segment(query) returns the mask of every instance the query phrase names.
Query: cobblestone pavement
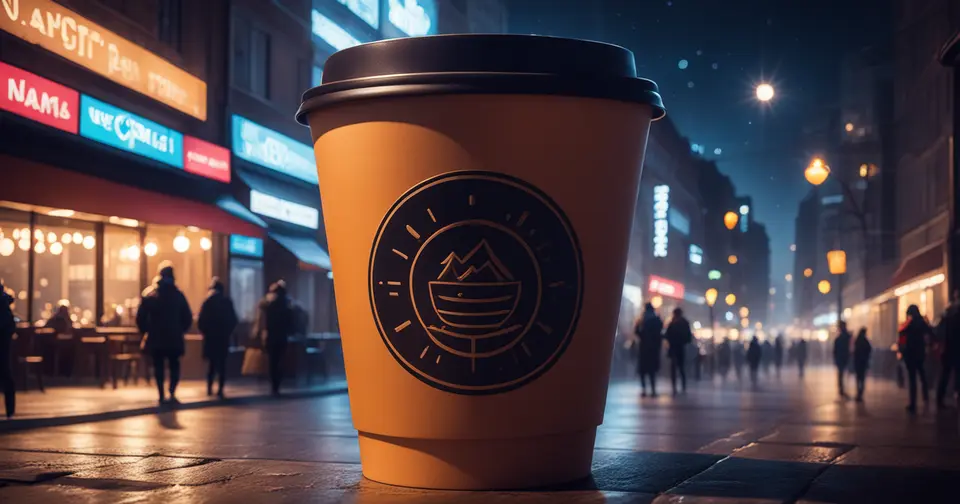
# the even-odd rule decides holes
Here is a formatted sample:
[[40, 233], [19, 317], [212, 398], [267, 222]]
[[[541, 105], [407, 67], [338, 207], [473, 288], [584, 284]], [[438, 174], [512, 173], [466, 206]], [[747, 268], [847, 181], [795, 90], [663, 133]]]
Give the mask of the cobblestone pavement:
[[189, 410], [0, 435], [0, 503], [53, 502], [226, 502], [493, 503], [500, 502], [643, 503], [814, 502], [861, 503], [908, 502], [960, 502], [960, 433], [956, 412], [928, 409], [911, 418], [904, 410], [904, 393], [889, 382], [871, 382], [865, 404], [837, 400], [833, 372], [827, 369], [811, 371], [802, 383], [791, 372], [779, 380], [768, 376], [757, 390], [733, 380], [695, 383], [687, 396], [640, 399], [637, 384], [621, 381], [611, 386], [605, 422], [597, 437], [593, 478], [563, 488], [525, 492], [430, 492], [385, 486], [362, 479], [357, 446], [346, 395]]

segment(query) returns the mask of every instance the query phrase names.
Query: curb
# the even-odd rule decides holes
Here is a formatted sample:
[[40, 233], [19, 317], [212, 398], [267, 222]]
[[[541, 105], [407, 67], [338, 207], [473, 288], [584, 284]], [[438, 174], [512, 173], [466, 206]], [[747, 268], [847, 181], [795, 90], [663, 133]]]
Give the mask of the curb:
[[161, 410], [158, 406], [145, 407], [133, 409], [63, 416], [20, 419], [14, 418], [0, 422], [0, 434], [41, 428], [73, 425], [86, 423], [107, 421], [144, 415], [150, 415], [168, 411], [178, 411], [198, 409], [217, 406], [233, 406], [266, 403], [289, 399], [303, 399], [342, 394], [347, 392], [347, 386], [343, 385], [319, 390], [299, 391], [284, 393], [278, 398], [268, 394], [233, 398], [205, 400], [180, 404], [174, 408], [165, 408]]

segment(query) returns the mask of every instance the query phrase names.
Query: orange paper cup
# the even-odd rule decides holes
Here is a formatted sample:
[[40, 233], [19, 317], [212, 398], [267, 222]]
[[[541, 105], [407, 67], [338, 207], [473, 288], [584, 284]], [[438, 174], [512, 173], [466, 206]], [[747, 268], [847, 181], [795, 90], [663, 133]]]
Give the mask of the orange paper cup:
[[332, 262], [351, 407], [359, 438], [363, 475], [382, 483], [437, 489], [501, 489], [546, 486], [589, 476], [596, 428], [602, 420], [632, 220], [650, 122], [664, 114], [656, 84], [636, 77], [633, 54], [623, 48], [599, 43], [545, 37], [498, 35], [456, 35], [390, 40], [358, 46], [333, 54], [326, 64], [323, 85], [306, 92], [297, 120], [310, 125], [315, 147], [323, 212]]

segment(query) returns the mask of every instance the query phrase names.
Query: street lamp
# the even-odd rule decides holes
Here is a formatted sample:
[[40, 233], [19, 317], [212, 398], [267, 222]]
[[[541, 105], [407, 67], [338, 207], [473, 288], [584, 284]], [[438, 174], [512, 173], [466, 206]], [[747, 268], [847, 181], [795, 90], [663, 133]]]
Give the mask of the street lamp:
[[806, 268], [803, 272], [804, 277], [809, 278], [813, 275], [813, 270], [810, 268]]
[[818, 186], [824, 183], [830, 174], [830, 167], [820, 158], [818, 157], [813, 159], [806, 169], [804, 173], [806, 179], [811, 185]]
[[818, 284], [818, 289], [820, 293], [825, 295], [829, 293], [831, 289], [831, 285], [829, 281], [827, 280], [821, 280]]
[[837, 277], [837, 290], [838, 296], [837, 303], [837, 320], [842, 322], [843, 318], [842, 298], [843, 290], [843, 276], [846, 272], [847, 265], [845, 251], [841, 250], [830, 250], [827, 254], [829, 272]]
[[768, 83], [760, 83], [756, 88], [756, 95], [757, 99], [761, 102], [768, 102], [772, 100], [775, 95], [775, 91], [773, 87]]
[[738, 263], [738, 257], [735, 255], [732, 255], [728, 256], [728, 263], [732, 265], [734, 265]]
[[732, 292], [725, 297], [725, 302], [726, 302], [728, 306], [733, 306], [736, 302], [736, 297]]
[[711, 339], [715, 338], [715, 329], [714, 306], [717, 300], [718, 294], [718, 290], [715, 288], [710, 288], [704, 293], [705, 300], [709, 308], [709, 313], [711, 333]]
[[740, 308], [739, 313], [742, 319], [743, 318], [747, 318], [749, 315], [749, 309], [745, 306]]
[[729, 230], [735, 229], [739, 220], [739, 216], [736, 212], [728, 211], [723, 217], [725, 227]]

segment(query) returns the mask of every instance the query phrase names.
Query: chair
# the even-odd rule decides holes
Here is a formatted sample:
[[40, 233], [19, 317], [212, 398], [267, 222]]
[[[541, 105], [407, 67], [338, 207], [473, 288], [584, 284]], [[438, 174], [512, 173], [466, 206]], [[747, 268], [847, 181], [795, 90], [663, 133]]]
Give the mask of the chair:
[[56, 332], [48, 328], [21, 327], [17, 329], [14, 338], [16, 361], [19, 371], [24, 392], [28, 390], [28, 383], [29, 373], [33, 372], [37, 380], [38, 388], [41, 392], [45, 392], [43, 381], [43, 365], [44, 361], [42, 340], [53, 338]]
[[134, 384], [138, 383], [139, 377], [138, 373], [142, 358], [139, 348], [139, 341], [135, 342], [131, 339], [131, 335], [118, 334], [107, 336], [107, 343], [106, 358], [107, 370], [113, 389], [118, 389], [118, 376], [123, 376], [124, 385], [128, 385], [131, 375], [134, 379]]

